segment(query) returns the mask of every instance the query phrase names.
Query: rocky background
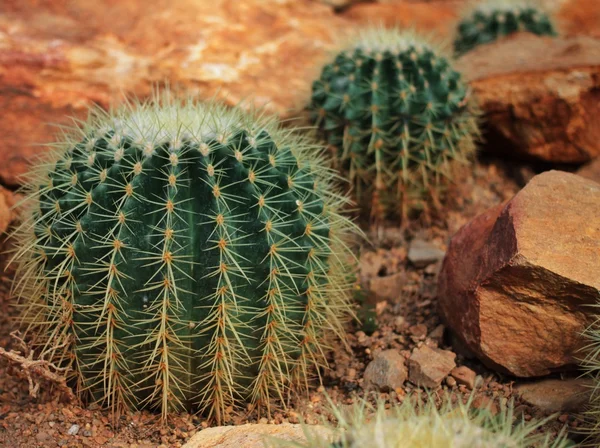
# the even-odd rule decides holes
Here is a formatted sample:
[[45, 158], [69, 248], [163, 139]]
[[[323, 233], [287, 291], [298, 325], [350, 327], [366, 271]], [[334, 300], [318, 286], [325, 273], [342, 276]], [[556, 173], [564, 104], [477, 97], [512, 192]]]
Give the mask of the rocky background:
[[[457, 61], [485, 111], [485, 138], [477, 165], [455, 187], [446, 210], [432, 226], [416, 224], [403, 233], [392, 223], [372, 234], [361, 251], [361, 277], [364, 293], [358, 312], [364, 322], [348, 328], [353, 353], [333, 353], [323, 386], [306, 397], [293, 397], [288, 410], [267, 416], [232, 410], [228, 424], [260, 423], [252, 427], [203, 429], [210, 425], [199, 416], [174, 415], [166, 428], [159, 425], [156, 416], [142, 412], [123, 417], [118, 427], [111, 426], [104, 411], [66, 403], [53, 388], [44, 386], [36, 398], [29, 397], [27, 383], [18, 368], [0, 359], [0, 447], [60, 446], [117, 447], [195, 446], [262, 446], [262, 439], [252, 432], [302, 437], [295, 423], [302, 419], [315, 424], [328, 416], [325, 393], [339, 404], [350, 404], [370, 387], [391, 404], [424, 392], [423, 387], [450, 391], [456, 399], [475, 393], [475, 405], [499, 409], [515, 399], [517, 413], [528, 419], [558, 413], [544, 428], [556, 432], [566, 424], [575, 433], [589, 390], [576, 368], [584, 342], [579, 334], [591, 321], [592, 305], [600, 299], [600, 16], [597, 0], [554, 0], [562, 37], [553, 39], [520, 34], [476, 50]], [[57, 125], [70, 125], [72, 117], [83, 118], [92, 104], [108, 107], [122, 101], [125, 93], [146, 97], [158, 83], [167, 82], [200, 98], [216, 96], [232, 104], [248, 98], [285, 118], [302, 116], [312, 80], [335, 48], [335, 41], [358, 26], [371, 23], [416, 27], [449, 42], [462, 1], [446, 0], [413, 1], [283, 0], [97, 0], [4, 0], [0, 6], [0, 232], [7, 232], [17, 214], [19, 178], [57, 133]], [[0, 347], [11, 347], [9, 314], [13, 312], [9, 293], [11, 269], [0, 280]]]

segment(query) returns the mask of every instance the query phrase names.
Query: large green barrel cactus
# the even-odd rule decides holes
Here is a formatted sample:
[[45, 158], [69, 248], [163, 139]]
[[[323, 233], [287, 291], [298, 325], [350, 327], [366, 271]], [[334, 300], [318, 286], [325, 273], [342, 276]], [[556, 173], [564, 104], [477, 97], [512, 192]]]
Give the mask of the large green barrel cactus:
[[500, 38], [520, 31], [524, 31], [540, 35], [554, 36], [558, 33], [551, 17], [542, 7], [539, 1], [533, 0], [484, 0], [472, 3], [466, 10], [458, 25], [457, 32], [454, 43], [455, 54], [461, 55], [480, 45], [490, 43]]
[[381, 402], [374, 407], [363, 401], [346, 410], [333, 407], [332, 412], [338, 422], [338, 433], [328, 437], [322, 429], [318, 431], [312, 431], [310, 426], [303, 427], [307, 442], [303, 443], [274, 440], [270, 446], [283, 448], [287, 447], [308, 448], [361, 448], [366, 447], [389, 448], [556, 448], [566, 448], [572, 445], [562, 433], [554, 436], [540, 432], [540, 427], [551, 419], [530, 422], [516, 418], [511, 403], [495, 415], [488, 409], [476, 409], [471, 406], [472, 402], [452, 404], [450, 397], [446, 395], [439, 410], [432, 396], [426, 404], [416, 402], [408, 397], [402, 404], [390, 407]]
[[165, 413], [170, 409], [201, 409], [221, 420], [226, 408], [246, 400], [268, 406], [270, 398], [283, 398], [289, 385], [305, 381], [312, 367], [322, 367], [329, 336], [343, 337], [342, 322], [348, 314], [350, 282], [347, 269], [353, 258], [346, 243], [356, 229], [340, 212], [348, 200], [338, 193], [321, 148], [266, 118], [215, 104], [197, 104], [167, 97], [122, 108], [111, 114], [95, 111], [85, 125], [69, 134], [48, 162], [36, 169], [29, 185], [27, 215], [16, 237], [20, 246], [16, 255], [19, 269], [15, 291], [27, 307], [24, 320], [42, 334], [47, 345], [60, 346], [65, 339], [70, 341], [68, 356], [83, 390], [89, 391], [93, 398], [109, 406], [158, 407]]
[[439, 191], [452, 176], [455, 161], [468, 163], [475, 148], [474, 140], [478, 133], [474, 107], [467, 86], [458, 72], [453, 69], [450, 60], [431, 44], [412, 33], [372, 28], [363, 31], [323, 69], [320, 78], [314, 82], [310, 109], [313, 122], [318, 126], [334, 154], [339, 168], [354, 184], [357, 201], [377, 218], [388, 216], [401, 209], [404, 219], [407, 209], [403, 206], [414, 200], [437, 198]]

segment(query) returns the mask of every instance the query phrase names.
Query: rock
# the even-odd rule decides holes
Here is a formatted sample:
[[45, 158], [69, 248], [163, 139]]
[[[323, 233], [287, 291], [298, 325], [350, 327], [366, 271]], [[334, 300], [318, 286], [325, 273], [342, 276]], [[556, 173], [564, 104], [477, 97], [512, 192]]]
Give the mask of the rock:
[[324, 4], [332, 7], [336, 9], [337, 10], [346, 8], [354, 4], [363, 2], [367, 1], [371, 1], [369, 0], [317, 0]]
[[576, 174], [580, 176], [594, 181], [600, 184], [600, 157], [585, 165], [578, 170], [577, 170]]
[[[282, 424], [278, 425], [262, 424], [245, 424], [237, 426], [223, 426], [210, 428], [202, 430], [194, 435], [182, 448], [264, 448], [266, 441], [278, 439], [282, 440], [298, 442], [306, 442], [306, 437], [300, 424]], [[332, 430], [322, 426], [310, 426], [309, 431], [313, 434], [318, 434], [328, 437]]]
[[542, 376], [577, 363], [578, 351], [585, 343], [581, 336], [594, 311], [590, 306], [600, 299], [600, 185], [573, 174], [557, 171], [551, 171], [536, 176], [508, 203], [491, 209], [468, 223], [452, 238], [439, 278], [439, 308], [443, 321], [469, 352], [473, 353], [489, 367], [520, 377]]
[[406, 272], [399, 272], [392, 275], [381, 277], [375, 277], [370, 280], [369, 284], [369, 288], [375, 295], [377, 299], [395, 301], [399, 298], [402, 287], [406, 282]]
[[405, 359], [395, 350], [385, 350], [375, 356], [373, 360], [368, 365], [364, 373], [364, 389], [376, 388], [384, 392], [389, 391], [393, 391], [398, 388], [402, 387], [407, 377], [407, 371], [405, 365]]
[[14, 197], [12, 192], [0, 186], [0, 234], [5, 233], [14, 218], [14, 214], [11, 209], [14, 205]]
[[561, 26], [560, 33], [567, 35], [587, 35], [600, 38], [600, 28], [598, 25], [600, 22], [600, 9], [596, 0], [568, 0], [563, 2], [562, 6], [558, 12], [558, 19]]
[[475, 386], [476, 373], [468, 367], [464, 366], [460, 366], [453, 369], [450, 374], [459, 384], [462, 384], [472, 390]]
[[418, 324], [412, 326], [408, 329], [411, 335], [418, 339], [424, 339], [427, 335], [427, 326], [423, 324]]
[[567, 38], [538, 37], [530, 33], [519, 33], [491, 44], [478, 47], [458, 60], [457, 67], [464, 73], [484, 111], [491, 135], [488, 140], [499, 142], [497, 147], [489, 146], [502, 154], [561, 163], [584, 163], [600, 155], [600, 128], [597, 124], [597, 118], [600, 113], [600, 40], [582, 36]]
[[432, 244], [432, 243], [421, 240], [412, 240], [408, 253], [408, 260], [417, 268], [423, 268], [444, 258], [445, 252]]
[[80, 429], [80, 426], [76, 424], [72, 424], [68, 431], [68, 435], [74, 436], [78, 434]]
[[309, 0], [223, 0], [219, 1], [157, 0], [149, 7], [145, 0], [100, 1], [73, 0], [66, 3], [4, 0], [0, 17], [0, 109], [3, 115], [0, 124], [0, 181], [5, 185], [17, 185], [19, 175], [26, 171], [29, 161], [44, 148], [38, 144], [53, 142], [56, 128], [46, 124], [73, 124], [69, 117], [85, 118], [88, 106], [97, 103], [105, 107], [123, 101], [123, 93], [146, 97], [155, 83], [166, 81], [200, 98], [209, 98], [216, 94], [232, 105], [249, 96], [257, 105], [266, 105], [267, 111], [289, 114], [310, 98], [311, 82], [327, 59], [335, 41], [352, 23], [334, 14], [332, 8]]
[[456, 365], [455, 362], [456, 354], [450, 351], [433, 348], [424, 345], [414, 349], [408, 361], [409, 375], [409, 380], [415, 385], [432, 388], [439, 386], [444, 379]]
[[444, 325], [440, 323], [435, 329], [430, 332], [429, 337], [431, 339], [437, 342], [438, 344], [442, 342], [444, 337], [445, 329]]
[[587, 403], [589, 403], [590, 396], [593, 390], [593, 381], [585, 378], [575, 378], [577, 379], [559, 380], [550, 379], [537, 382], [518, 385], [515, 389], [521, 396], [524, 401], [541, 409], [546, 412], [578, 412], [582, 411]]

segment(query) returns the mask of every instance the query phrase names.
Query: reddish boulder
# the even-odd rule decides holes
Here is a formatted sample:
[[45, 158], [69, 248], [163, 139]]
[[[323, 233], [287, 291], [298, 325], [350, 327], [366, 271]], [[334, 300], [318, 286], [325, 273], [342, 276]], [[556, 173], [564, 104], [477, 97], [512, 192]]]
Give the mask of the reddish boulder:
[[[569, 38], [540, 37], [529, 33], [520, 33], [470, 51], [457, 62], [459, 68], [465, 75], [486, 116], [492, 137], [488, 146], [504, 155], [511, 153], [515, 156], [552, 162], [580, 164], [600, 156], [600, 128], [597, 124], [597, 118], [600, 114], [600, 40], [584, 36]], [[500, 142], [495, 149], [494, 142]]]
[[537, 176], [507, 204], [495, 207], [464, 226], [452, 239], [439, 278], [439, 307], [446, 325], [468, 349], [490, 367], [520, 377], [541, 376], [576, 363], [581, 354], [577, 352], [585, 343], [580, 334], [590, 321], [593, 309], [588, 306], [600, 300], [600, 184], [569, 173], [550, 171]]

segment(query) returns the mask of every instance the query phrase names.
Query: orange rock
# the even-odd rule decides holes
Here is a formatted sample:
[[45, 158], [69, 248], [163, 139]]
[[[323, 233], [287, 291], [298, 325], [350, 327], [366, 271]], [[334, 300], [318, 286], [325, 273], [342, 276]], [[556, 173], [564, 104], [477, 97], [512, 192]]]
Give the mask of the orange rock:
[[574, 364], [581, 355], [578, 351], [585, 343], [580, 334], [589, 323], [594, 310], [588, 306], [600, 300], [600, 185], [576, 175], [552, 170], [537, 176], [508, 203], [491, 209], [462, 228], [452, 239], [439, 278], [439, 304], [442, 317], [448, 327], [468, 349], [490, 367], [521, 377], [541, 376]]
[[600, 38], [600, 10], [597, 0], [569, 0], [564, 2], [557, 14], [560, 26], [560, 31], [568, 35], [588, 35]]
[[0, 107], [2, 114], [0, 126], [0, 183], [15, 185], [33, 157], [45, 149], [37, 145], [53, 141], [56, 130], [46, 123], [71, 124], [70, 116], [85, 118], [88, 106], [97, 103], [104, 107], [122, 101], [123, 94], [148, 95], [155, 83], [166, 81], [201, 98], [220, 97], [232, 104], [249, 97], [269, 110], [285, 114], [309, 97], [311, 83], [332, 44], [348, 25], [328, 7], [308, 0], [224, 0], [216, 2], [189, 0], [156, 0], [149, 6], [147, 1], [135, 0], [90, 2], [85, 0], [46, 2], [10, 0], [3, 2], [0, 20]]
[[494, 43], [478, 47], [461, 58], [456, 64], [465, 74], [485, 113], [492, 135], [489, 139], [491, 147], [495, 144], [502, 153], [552, 162], [571, 163], [584, 163], [600, 155], [600, 128], [597, 124], [600, 113], [600, 41], [589, 37], [559, 38], [539, 37], [525, 32]]
[[[282, 424], [278, 425], [264, 424], [247, 424], [236, 426], [223, 426], [204, 429], [193, 436], [182, 448], [263, 448], [266, 440], [292, 441], [297, 443], [306, 442], [306, 435], [303, 429], [303, 425], [297, 424]], [[330, 430], [322, 426], [312, 426], [310, 433], [313, 437], [318, 435], [325, 438], [331, 434]]]

